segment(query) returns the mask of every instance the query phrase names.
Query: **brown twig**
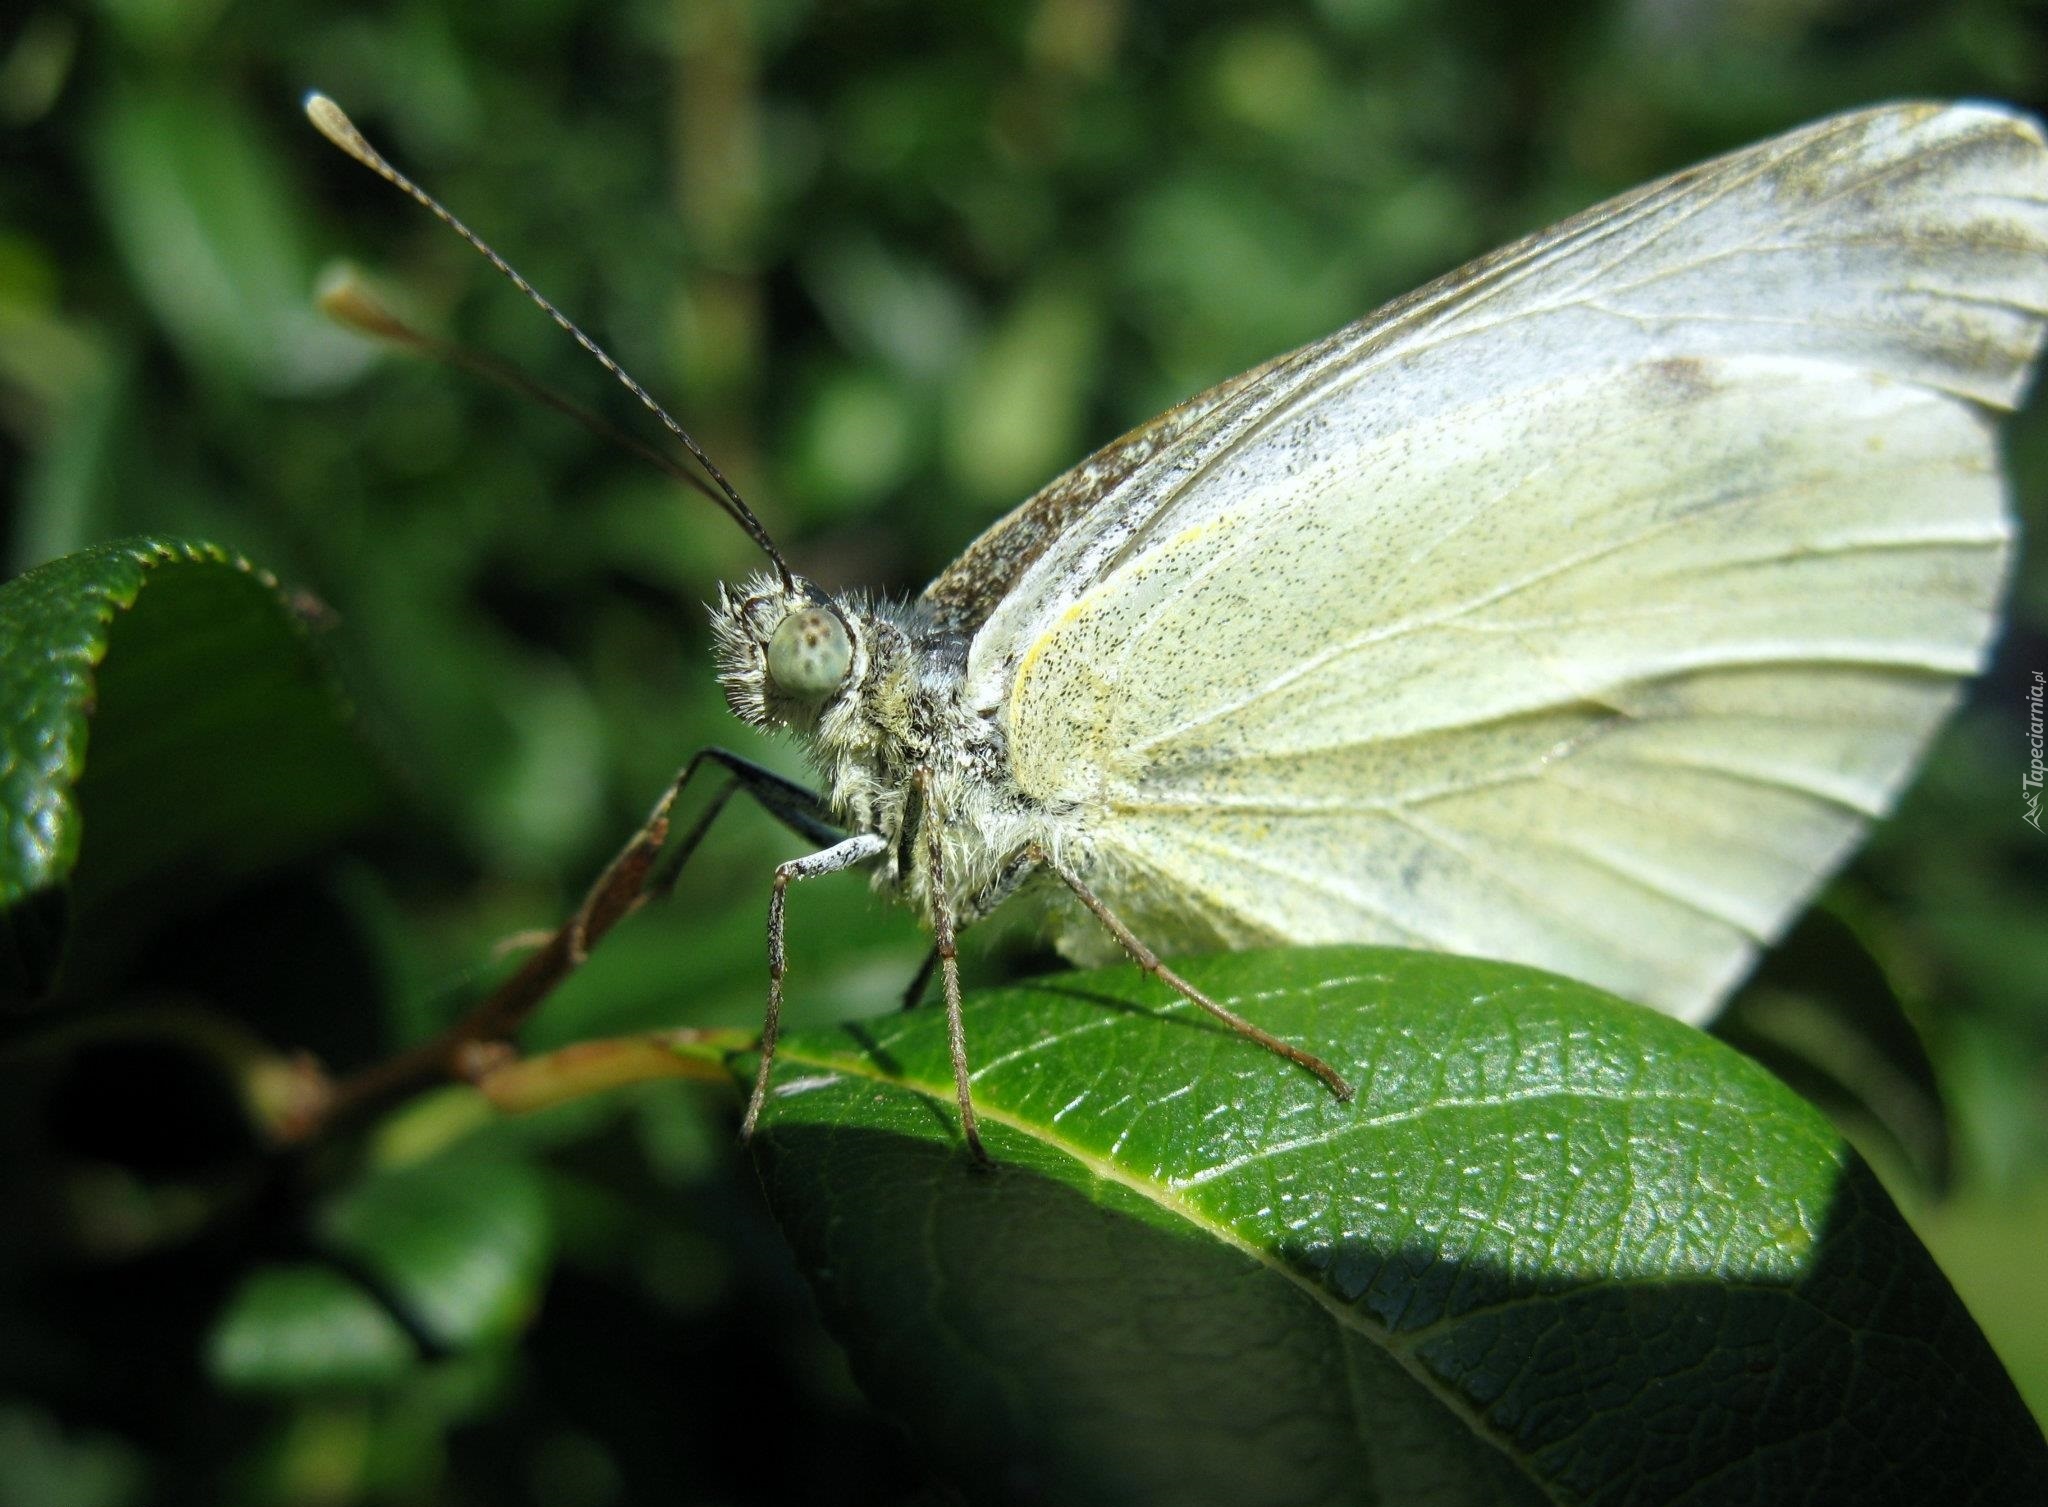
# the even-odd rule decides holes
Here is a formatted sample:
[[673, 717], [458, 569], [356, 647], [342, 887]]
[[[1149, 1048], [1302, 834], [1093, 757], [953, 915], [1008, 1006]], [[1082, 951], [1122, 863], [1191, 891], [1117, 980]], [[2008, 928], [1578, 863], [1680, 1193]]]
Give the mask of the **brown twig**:
[[511, 1039], [539, 1005], [579, 967], [603, 935], [648, 899], [648, 878], [668, 838], [670, 809], [678, 792], [673, 786], [655, 807], [648, 820], [600, 875], [579, 906], [508, 978], [451, 1025], [424, 1043], [327, 1085], [325, 1093], [310, 1096], [305, 1111], [280, 1129], [287, 1143], [301, 1143], [442, 1081], [477, 1082], [506, 1068], [517, 1056]]

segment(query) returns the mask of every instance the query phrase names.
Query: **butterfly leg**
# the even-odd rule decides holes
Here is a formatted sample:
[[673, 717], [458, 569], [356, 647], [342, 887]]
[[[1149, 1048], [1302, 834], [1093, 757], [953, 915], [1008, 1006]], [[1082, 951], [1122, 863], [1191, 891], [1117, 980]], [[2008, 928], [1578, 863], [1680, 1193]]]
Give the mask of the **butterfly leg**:
[[945, 877], [943, 826], [930, 802], [930, 771], [921, 769], [915, 774], [926, 818], [922, 823], [927, 852], [928, 884], [934, 934], [934, 950], [941, 973], [946, 1010], [949, 1048], [964, 1138], [976, 1162], [986, 1166], [991, 1162], [980, 1140], [976, 1115], [973, 1107], [965, 1042], [961, 987], [958, 967], [955, 912]]
[[663, 899], [673, 890], [682, 869], [732, 796], [743, 791], [771, 816], [805, 840], [826, 845], [837, 843], [846, 835], [832, 821], [820, 795], [724, 749], [712, 747], [695, 754], [674, 781], [649, 822], [649, 828], [666, 819], [667, 812], [703, 766], [714, 763], [730, 776], [685, 836], [663, 855], [647, 886], [649, 898]]
[[[813, 841], [830, 845], [845, 835], [831, 823], [821, 797], [723, 749], [710, 748], [697, 753], [669, 785], [641, 825], [591, 885], [575, 912], [554, 933], [521, 934], [514, 942], [536, 944], [538, 952], [509, 988], [521, 999], [536, 1003], [586, 960], [592, 947], [611, 927], [645, 903], [668, 897], [685, 865], [733, 794], [744, 790], [788, 828]], [[669, 843], [670, 821], [674, 807], [701, 768], [708, 763], [717, 764], [731, 775], [680, 841]]]
[[1170, 969], [1122, 922], [1073, 870], [1061, 863], [1043, 848], [1034, 845], [1025, 851], [1035, 862], [1051, 870], [1113, 936], [1143, 971], [1152, 975], [1228, 1027], [1318, 1077], [1342, 1101], [1350, 1101], [1355, 1091], [1330, 1065], [1318, 1057], [1267, 1032], [1214, 1001]]
[[786, 970], [785, 931], [786, 890], [794, 881], [835, 873], [875, 857], [887, 849], [887, 840], [876, 833], [859, 833], [821, 851], [777, 865], [772, 884], [768, 923], [769, 991], [759, 1047], [760, 1061], [739, 1134], [742, 1142], [751, 1138], [765, 1102], [777, 1041]]
[[[939, 961], [947, 1019], [949, 1048], [964, 1139], [975, 1160], [985, 1166], [991, 1162], [979, 1136], [977, 1118], [973, 1106], [965, 1042], [961, 987], [957, 959], [957, 948], [950, 905], [940, 891], [932, 907], [936, 940], [934, 949]], [[936, 853], [936, 836], [932, 846]]]
[[[968, 926], [992, 913], [1016, 893], [1038, 866], [1038, 861], [1023, 852], [1013, 857], [993, 881], [967, 900], [955, 918], [956, 931], [963, 931]], [[902, 1008], [909, 1011], [919, 1004], [940, 961], [938, 949], [930, 949], [903, 995]]]

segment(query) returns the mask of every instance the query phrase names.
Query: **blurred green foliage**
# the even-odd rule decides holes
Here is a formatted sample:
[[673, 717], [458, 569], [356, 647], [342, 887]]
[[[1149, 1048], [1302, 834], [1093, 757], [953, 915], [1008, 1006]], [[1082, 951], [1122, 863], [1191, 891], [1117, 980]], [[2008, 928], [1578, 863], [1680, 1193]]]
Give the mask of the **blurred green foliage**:
[[[1498, 0], [1318, 0], [1262, 6], [1026, 0], [970, 5], [713, 0], [339, 8], [286, 0], [28, 0], [0, 21], [0, 439], [13, 472], [2, 537], [9, 573], [135, 531], [211, 538], [276, 570], [320, 631], [406, 809], [348, 858], [183, 919], [136, 985], [208, 1004], [280, 1051], [309, 1045], [341, 1067], [443, 1022], [489, 973], [496, 938], [558, 919], [689, 752], [712, 741], [792, 767], [731, 722], [709, 677], [701, 602], [754, 560], [726, 520], [582, 432], [444, 369], [380, 353], [310, 313], [317, 273], [345, 253], [421, 326], [515, 361], [591, 405], [630, 418], [627, 400], [455, 240], [313, 136], [296, 107], [321, 87], [678, 410], [807, 572], [826, 584], [913, 591], [1007, 505], [1092, 446], [1202, 386], [1337, 325], [1486, 247], [1658, 173], [1836, 109], [1896, 95], [1988, 95], [2048, 107], [2048, 36], [2027, 0], [1621, 0], [1541, 6]], [[732, 1175], [726, 1105], [668, 1084], [502, 1124], [456, 1093], [410, 1105], [346, 1169], [302, 1166], [230, 1195], [208, 1181], [222, 1148], [168, 1135], [211, 1091], [122, 1059], [20, 1136], [46, 1153], [54, 1197], [0, 1225], [0, 1502], [721, 1501], [785, 1490], [846, 1501], [903, 1499], [918, 1471], [849, 1388], [746, 1181]], [[2048, 405], [2010, 430], [2029, 542], [2001, 655], [1903, 809], [1838, 888], [1838, 906], [1923, 1035], [1958, 1129], [1958, 1191], [1922, 1222], [2038, 1411], [2048, 1408], [2048, 1321], [2032, 1299], [2048, 1171], [2048, 852], [2018, 818], [2023, 684], [2048, 662]], [[792, 840], [735, 807], [667, 907], [624, 926], [527, 1033], [536, 1047], [651, 1026], [746, 1023], [758, 1015], [766, 870]], [[791, 908], [796, 1022], [884, 1009], [922, 953], [917, 930], [850, 881], [807, 889]], [[509, 1255], [487, 1313], [437, 1309], [435, 1252], [404, 1240], [407, 1177], [454, 1153], [474, 1169], [482, 1211], [550, 1270], [541, 1322], [511, 1342], [540, 1280]], [[397, 1380], [378, 1390], [296, 1372], [275, 1328], [243, 1322], [278, 1303], [331, 1331], [312, 1351]], [[224, 1233], [193, 1212], [229, 1195], [250, 1215]], [[310, 1187], [365, 1190], [289, 1220]]]

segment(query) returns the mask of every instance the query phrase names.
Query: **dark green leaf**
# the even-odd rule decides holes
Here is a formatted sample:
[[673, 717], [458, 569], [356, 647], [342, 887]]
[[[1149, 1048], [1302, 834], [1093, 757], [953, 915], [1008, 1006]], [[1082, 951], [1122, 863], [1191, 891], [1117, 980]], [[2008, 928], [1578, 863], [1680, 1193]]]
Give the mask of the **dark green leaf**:
[[553, 1251], [546, 1201], [534, 1172], [522, 1162], [447, 1157], [372, 1176], [343, 1195], [320, 1220], [323, 1245], [357, 1269], [428, 1341], [447, 1349], [463, 1349], [514, 1335], [531, 1315]]
[[34, 1504], [38, 1507], [124, 1507], [144, 1500], [149, 1472], [138, 1451], [120, 1437], [95, 1429], [68, 1429], [48, 1413], [18, 1402], [0, 1403], [0, 1503]]
[[1916, 1180], [1925, 1192], [1946, 1190], [1953, 1167], [1948, 1122], [1940, 1085], [1923, 1044], [1883, 963], [1863, 940], [1866, 931], [1881, 935], [1883, 928], [1858, 926], [1845, 914], [1818, 907], [1804, 916], [1768, 957], [1758, 975], [1713, 1024], [1716, 1036], [1757, 1059], [1832, 1117], [1872, 1159]]
[[243, 1281], [216, 1323], [207, 1354], [210, 1370], [223, 1384], [250, 1390], [285, 1391], [376, 1386], [399, 1380], [417, 1360], [417, 1348], [391, 1314], [355, 1281], [340, 1272], [314, 1265], [262, 1268]]
[[13, 958], [0, 974], [0, 992], [41, 993], [71, 930], [93, 936], [90, 962], [104, 966], [122, 937], [168, 905], [191, 906], [228, 885], [324, 845], [361, 822], [386, 796], [384, 779], [348, 729], [345, 711], [275, 584], [242, 561], [211, 545], [145, 539], [100, 546], [39, 567], [0, 588], [0, 809], [7, 823], [0, 855], [0, 912]]
[[786, 1043], [760, 1144], [769, 1194], [870, 1394], [903, 1418], [974, 1500], [1125, 1503], [2018, 1501], [2048, 1468], [2041, 1437], [1975, 1326], [1876, 1183], [1817, 1112], [1752, 1063], [1693, 1029], [1565, 980], [1509, 966], [1370, 948], [1205, 958], [1189, 976], [1263, 1025], [1324, 1055], [1359, 1087], [1353, 1104], [1120, 969], [994, 993], [969, 1008], [966, 1032], [994, 1174], [977, 1173], [956, 1136], [943, 1017], [932, 1010]]

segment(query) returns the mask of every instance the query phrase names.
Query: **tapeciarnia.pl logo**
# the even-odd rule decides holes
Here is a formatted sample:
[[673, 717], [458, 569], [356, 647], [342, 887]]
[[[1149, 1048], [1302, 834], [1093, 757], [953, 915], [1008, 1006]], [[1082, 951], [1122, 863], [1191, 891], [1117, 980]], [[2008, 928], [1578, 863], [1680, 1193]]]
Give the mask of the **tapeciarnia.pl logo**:
[[2031, 672], [2031, 683], [2027, 692], [2027, 737], [2029, 752], [2028, 766], [2022, 780], [2023, 820], [2038, 832], [2043, 830], [2042, 804], [2044, 775], [2048, 775], [2048, 764], [2044, 764], [2044, 699], [2048, 699], [2048, 680], [2040, 669]]

